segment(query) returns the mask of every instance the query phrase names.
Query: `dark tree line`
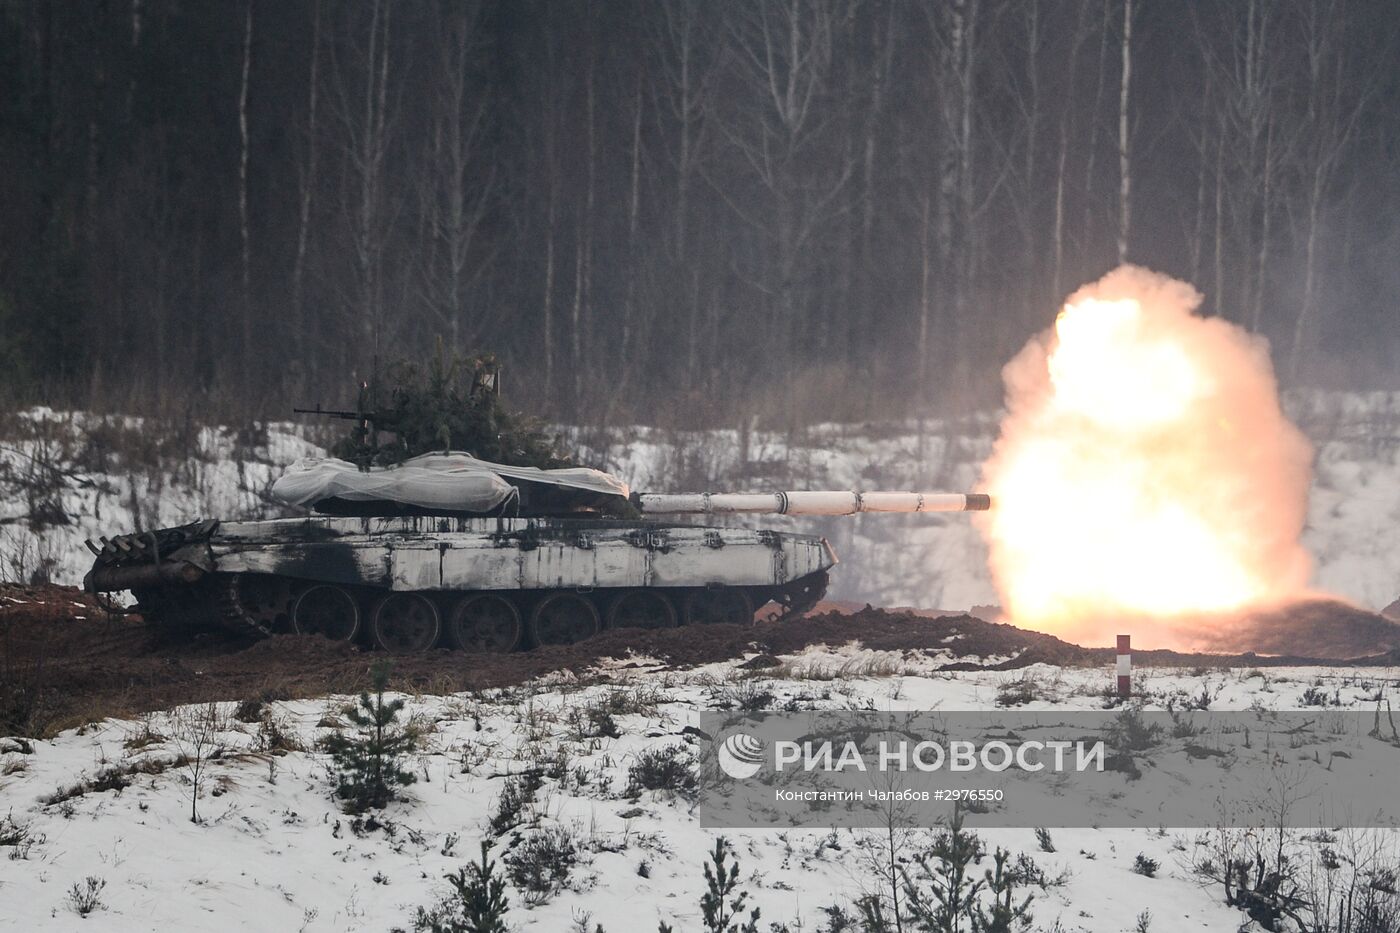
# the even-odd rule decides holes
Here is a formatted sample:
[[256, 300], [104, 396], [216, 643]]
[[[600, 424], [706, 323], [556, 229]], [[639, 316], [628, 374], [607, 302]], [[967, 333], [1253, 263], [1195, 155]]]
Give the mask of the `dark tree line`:
[[1394, 387], [1400, 371], [1400, 69], [1395, 68], [1400, 7], [1383, 0], [1220, 0], [1187, 4], [1138, 0], [756, 0], [723, 4], [698, 0], [297, 0], [0, 0], [0, 375], [10, 398], [151, 410], [199, 404], [231, 414], [281, 413], [294, 401], [343, 402], [377, 363], [447, 348], [498, 351], [511, 399], [563, 418], [699, 422], [753, 412], [777, 419], [889, 414], [920, 407], [984, 404], [996, 398], [998, 367], [1032, 332], [1047, 325], [1064, 294], [1125, 258], [1195, 281], [1213, 312], [1269, 336], [1283, 377], [1296, 382]]

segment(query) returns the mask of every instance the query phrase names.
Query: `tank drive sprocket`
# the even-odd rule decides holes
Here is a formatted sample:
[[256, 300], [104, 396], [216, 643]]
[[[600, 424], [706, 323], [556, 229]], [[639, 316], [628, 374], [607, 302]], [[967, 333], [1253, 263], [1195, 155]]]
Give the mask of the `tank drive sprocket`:
[[290, 613], [295, 594], [292, 580], [271, 574], [238, 573], [217, 575], [213, 582], [221, 620], [227, 627], [242, 633], [265, 637], [279, 631], [290, 631]]

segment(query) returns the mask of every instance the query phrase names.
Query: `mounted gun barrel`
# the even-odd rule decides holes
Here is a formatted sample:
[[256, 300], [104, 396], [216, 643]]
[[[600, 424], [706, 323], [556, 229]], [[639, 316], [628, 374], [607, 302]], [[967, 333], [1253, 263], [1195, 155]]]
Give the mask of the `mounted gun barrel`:
[[639, 494], [636, 499], [640, 510], [648, 514], [776, 514], [799, 515], [846, 515], [868, 512], [895, 513], [979, 511], [991, 509], [990, 495], [978, 493], [817, 491], [803, 490], [752, 494], [732, 493], [665, 494]]
[[372, 412], [327, 409], [323, 409], [318, 405], [315, 409], [293, 407], [292, 412], [298, 414], [309, 414], [346, 420], [375, 420], [377, 416]]

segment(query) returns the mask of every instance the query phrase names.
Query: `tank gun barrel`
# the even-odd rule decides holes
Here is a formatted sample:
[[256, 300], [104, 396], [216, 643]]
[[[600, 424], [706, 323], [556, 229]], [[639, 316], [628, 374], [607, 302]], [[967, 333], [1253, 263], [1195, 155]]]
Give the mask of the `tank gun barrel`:
[[779, 491], [766, 493], [639, 494], [637, 500], [641, 512], [651, 514], [777, 514], [800, 515], [846, 515], [866, 512], [895, 513], [981, 511], [991, 508], [990, 495], [977, 493], [814, 491]]

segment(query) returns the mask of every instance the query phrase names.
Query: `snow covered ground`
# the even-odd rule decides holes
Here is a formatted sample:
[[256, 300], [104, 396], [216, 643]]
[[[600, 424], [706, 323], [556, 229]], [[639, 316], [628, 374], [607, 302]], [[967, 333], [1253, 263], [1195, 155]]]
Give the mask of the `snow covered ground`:
[[[421, 733], [423, 748], [409, 760], [419, 780], [369, 829], [341, 811], [332, 799], [327, 756], [314, 750], [317, 739], [344, 725], [345, 697], [271, 704], [268, 726], [236, 721], [231, 702], [219, 708], [218, 754], [201, 780], [198, 824], [191, 822], [190, 769], [168, 763], [189, 750], [193, 709], [153, 715], [139, 721], [103, 721], [34, 745], [26, 755], [11, 741], [0, 759], [0, 818], [22, 827], [31, 842], [0, 849], [0, 927], [27, 929], [359, 931], [410, 927], [414, 910], [443, 896], [444, 876], [478, 855], [481, 839], [493, 840], [492, 857], [504, 867], [544, 837], [572, 863], [566, 874], [532, 895], [517, 878], [508, 890], [513, 930], [652, 931], [663, 920], [682, 932], [701, 929], [702, 864], [717, 834], [700, 829], [692, 802], [669, 792], [629, 789], [629, 771], [647, 750], [694, 747], [698, 713], [769, 693], [772, 708], [907, 710], [989, 709], [1008, 681], [1031, 681], [1036, 697], [1025, 709], [1099, 709], [1110, 670], [1037, 667], [1011, 673], [934, 671], [944, 658], [846, 648], [812, 648], [771, 671], [749, 672], [730, 662], [677, 672], [643, 659], [512, 689], [451, 696], [408, 696], [404, 713]], [[1055, 884], [1030, 887], [1034, 930], [1129, 932], [1148, 911], [1151, 930], [1237, 930], [1248, 918], [1224, 904], [1221, 889], [1201, 885], [1191, 870], [1212, 845], [1209, 831], [1160, 829], [1051, 829], [1046, 853], [1032, 828], [978, 831], [986, 844], [1028, 854]], [[760, 929], [819, 930], [829, 921], [823, 910], [880, 889], [871, 865], [883, 851], [880, 831], [730, 831], [751, 903], [762, 910]], [[1400, 669], [1279, 668], [1262, 671], [1144, 670], [1138, 682], [1150, 709], [1204, 694], [1212, 709], [1299, 708], [1309, 687], [1345, 708], [1370, 709], [1378, 690], [1393, 696]], [[506, 786], [533, 769], [540, 784], [512, 822], [499, 819]], [[46, 803], [57, 790], [114, 771], [126, 772], [129, 785]], [[1325, 858], [1323, 841], [1299, 831], [1289, 845], [1298, 860]], [[70, 891], [100, 882], [99, 905], [84, 922]], [[1392, 860], [1400, 856], [1400, 835], [1373, 832], [1364, 838]], [[1133, 871], [1139, 853], [1160, 865], [1153, 878]], [[908, 838], [910, 851], [929, 838], [926, 832]]]
[[[418, 779], [372, 828], [343, 813], [332, 798], [329, 761], [316, 742], [344, 725], [346, 697], [273, 703], [265, 723], [237, 721], [234, 696], [219, 706], [215, 756], [194, 800], [190, 769], [174, 761], [189, 750], [199, 711], [185, 708], [130, 721], [101, 721], [42, 742], [0, 741], [0, 929], [379, 930], [411, 926], [414, 912], [445, 895], [444, 875], [476, 857], [485, 838], [502, 870], [534, 846], [554, 849], [549, 864], [571, 868], [533, 894], [523, 866], [509, 887], [512, 929], [545, 931], [699, 929], [704, 860], [717, 834], [700, 829], [694, 803], [684, 795], [629, 787], [632, 770], [648, 751], [676, 748], [686, 761], [701, 711], [762, 701], [773, 708], [897, 710], [989, 709], [1012, 680], [1034, 682], [1032, 709], [1098, 709], [1111, 671], [1034, 666], [1014, 673], [937, 671], [957, 645], [936, 653], [881, 653], [855, 647], [810, 649], [767, 672], [741, 669], [738, 660], [677, 672], [644, 658], [499, 691], [404, 698], [423, 745], [410, 761]], [[168, 426], [38, 410], [11, 417], [0, 452], [0, 576], [78, 582], [89, 565], [82, 538], [134, 528], [176, 524], [204, 516], [283, 514], [265, 492], [288, 462], [320, 451], [296, 425], [273, 425], [251, 434], [193, 426], [172, 443]], [[575, 432], [572, 439], [639, 488], [971, 488], [996, 430], [991, 416], [953, 424], [823, 425], [792, 436], [728, 430], [688, 434], [647, 429]], [[1032, 889], [1033, 931], [1238, 930], [1248, 919], [1190, 870], [1213, 844], [1208, 830], [1052, 829], [1053, 853], [1026, 828], [978, 831], [987, 845], [1030, 855], [1052, 883]], [[1289, 404], [1318, 447], [1307, 544], [1318, 561], [1317, 583], [1375, 609], [1390, 603], [1400, 586], [1400, 396], [1308, 395]], [[978, 537], [964, 516], [866, 516], [817, 522], [777, 519], [772, 524], [826, 533], [843, 557], [833, 596], [892, 605], [962, 607], [993, 601]], [[761, 929], [826, 929], [829, 909], [878, 890], [871, 864], [882, 852], [878, 832], [729, 831]], [[1148, 708], [1205, 696], [1213, 709], [1299, 708], [1308, 696], [1360, 710], [1400, 688], [1398, 669], [1271, 668], [1266, 671], [1154, 669], [1138, 673]], [[1400, 838], [1387, 832], [1345, 837], [1297, 834], [1288, 845], [1299, 865], [1322, 866], [1347, 844], [1375, 847], [1381, 860], [1400, 860]], [[541, 777], [513, 820], [501, 821], [502, 799], [525, 771]], [[1153, 878], [1133, 870], [1138, 854], [1160, 865]], [[78, 911], [90, 883], [96, 901], [86, 919]]]
[[[245, 434], [218, 427], [187, 427], [176, 431], [183, 444], [161, 443], [174, 428], [125, 419], [35, 409], [11, 418], [10, 440], [0, 440], [0, 579], [25, 579], [39, 570], [60, 583], [78, 583], [91, 564], [80, 542], [96, 535], [181, 523], [204, 517], [267, 517], [286, 513], [266, 492], [288, 462], [320, 452], [301, 425], [275, 423]], [[874, 425], [816, 425], [794, 434], [730, 430], [679, 432], [640, 427], [566, 433], [588, 463], [619, 473], [634, 489], [656, 491], [786, 488], [972, 490], [996, 434], [996, 416], [989, 414], [954, 422], [928, 421]], [[1289, 395], [1286, 407], [1316, 445], [1314, 481], [1305, 544], [1316, 560], [1315, 585], [1377, 611], [1400, 595], [1400, 393], [1309, 393]], [[833, 576], [832, 598], [881, 605], [963, 609], [997, 602], [986, 569], [986, 551], [968, 516], [956, 515], [869, 515], [820, 519], [764, 518], [767, 527], [818, 532], [829, 538], [843, 562]]]

